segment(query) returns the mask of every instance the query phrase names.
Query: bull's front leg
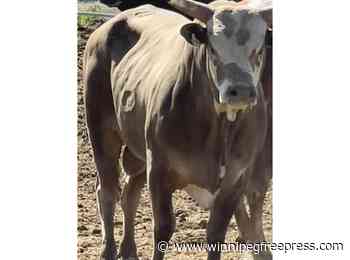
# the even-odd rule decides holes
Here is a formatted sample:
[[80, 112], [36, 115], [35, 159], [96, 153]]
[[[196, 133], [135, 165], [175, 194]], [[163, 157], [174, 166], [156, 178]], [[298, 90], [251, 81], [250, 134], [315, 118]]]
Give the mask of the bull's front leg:
[[167, 180], [167, 171], [164, 167], [159, 164], [159, 160], [153, 156], [151, 151], [149, 149], [147, 152], [147, 174], [148, 188], [150, 192], [152, 205], [153, 219], [153, 225], [154, 233], [153, 238], [154, 242], [153, 247], [153, 253], [152, 260], [163, 260], [165, 252], [159, 249], [159, 245], [163, 243], [168, 243], [175, 229], [175, 218], [173, 213], [172, 200], [172, 191]]
[[[232, 217], [237, 201], [235, 194], [225, 195], [219, 194], [213, 206], [210, 211], [210, 215], [208, 224], [207, 229], [207, 240], [208, 244], [213, 244], [222, 243], [225, 241], [225, 237], [229, 223]], [[209, 251], [207, 260], [220, 260], [221, 253], [218, 249], [214, 251]]]

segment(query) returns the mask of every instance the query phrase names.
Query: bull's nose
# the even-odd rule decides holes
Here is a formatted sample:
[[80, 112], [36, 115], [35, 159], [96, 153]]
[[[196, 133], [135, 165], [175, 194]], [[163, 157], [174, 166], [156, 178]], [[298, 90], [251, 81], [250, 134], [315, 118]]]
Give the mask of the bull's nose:
[[253, 86], [246, 85], [242, 84], [237, 84], [239, 85], [234, 85], [229, 87], [227, 90], [227, 95], [231, 98], [235, 100], [241, 99], [242, 100], [250, 102], [251, 101], [255, 100], [257, 95], [256, 90]]

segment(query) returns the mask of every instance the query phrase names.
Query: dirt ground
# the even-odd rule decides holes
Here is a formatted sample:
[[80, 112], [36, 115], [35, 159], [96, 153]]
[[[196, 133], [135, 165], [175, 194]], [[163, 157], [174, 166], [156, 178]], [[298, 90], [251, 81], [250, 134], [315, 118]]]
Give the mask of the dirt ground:
[[[78, 260], [87, 260], [96, 259], [99, 254], [99, 248], [101, 241], [101, 230], [100, 223], [97, 212], [95, 189], [96, 168], [94, 163], [92, 149], [88, 137], [85, 121], [82, 76], [82, 57], [86, 42], [91, 32], [101, 24], [102, 20], [88, 27], [84, 27], [78, 26], [78, 86], [77, 90], [78, 96], [78, 204]], [[205, 242], [205, 230], [208, 218], [208, 212], [199, 208], [193, 200], [184, 192], [179, 191], [174, 194], [173, 200], [177, 223], [175, 232], [170, 242]], [[150, 201], [146, 188], [144, 188], [142, 195], [135, 222], [136, 228], [136, 241], [140, 260], [145, 260], [150, 259], [152, 250], [152, 217]], [[272, 193], [270, 188], [266, 198], [264, 210], [264, 230], [268, 241], [271, 241], [272, 225]], [[165, 259], [206, 259], [206, 252], [177, 253], [169, 251], [166, 255]], [[115, 239], [119, 244], [122, 234], [122, 212], [119, 204], [116, 209], [115, 222]], [[232, 252], [222, 254], [222, 259], [227, 260], [240, 259], [249, 260], [253, 258], [248, 253], [240, 254]], [[238, 235], [234, 217], [229, 226], [229, 230], [226, 237], [226, 242], [234, 242]]]

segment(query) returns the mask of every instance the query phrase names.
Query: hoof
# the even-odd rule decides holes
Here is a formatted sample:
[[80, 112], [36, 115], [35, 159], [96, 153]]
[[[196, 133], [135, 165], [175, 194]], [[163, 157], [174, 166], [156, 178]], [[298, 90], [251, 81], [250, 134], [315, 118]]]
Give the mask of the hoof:
[[120, 253], [117, 257], [118, 260], [138, 260], [140, 259], [136, 256], [121, 256]]
[[120, 246], [119, 251], [118, 260], [138, 260], [137, 253], [137, 251], [135, 241], [131, 240], [125, 238], [121, 243]]
[[117, 258], [117, 251], [116, 246], [114, 241], [109, 243], [103, 244], [100, 257], [99, 260], [116, 260]]

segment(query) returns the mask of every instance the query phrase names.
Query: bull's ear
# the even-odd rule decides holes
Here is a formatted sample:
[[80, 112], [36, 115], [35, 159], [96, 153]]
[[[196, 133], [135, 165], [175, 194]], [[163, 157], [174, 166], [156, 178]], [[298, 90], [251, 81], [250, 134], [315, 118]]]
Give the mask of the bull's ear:
[[206, 28], [202, 27], [200, 24], [196, 23], [189, 23], [184, 25], [183, 25], [180, 31], [180, 33], [186, 40], [188, 42], [193, 45], [197, 46], [199, 45], [207, 42], [207, 32]]

